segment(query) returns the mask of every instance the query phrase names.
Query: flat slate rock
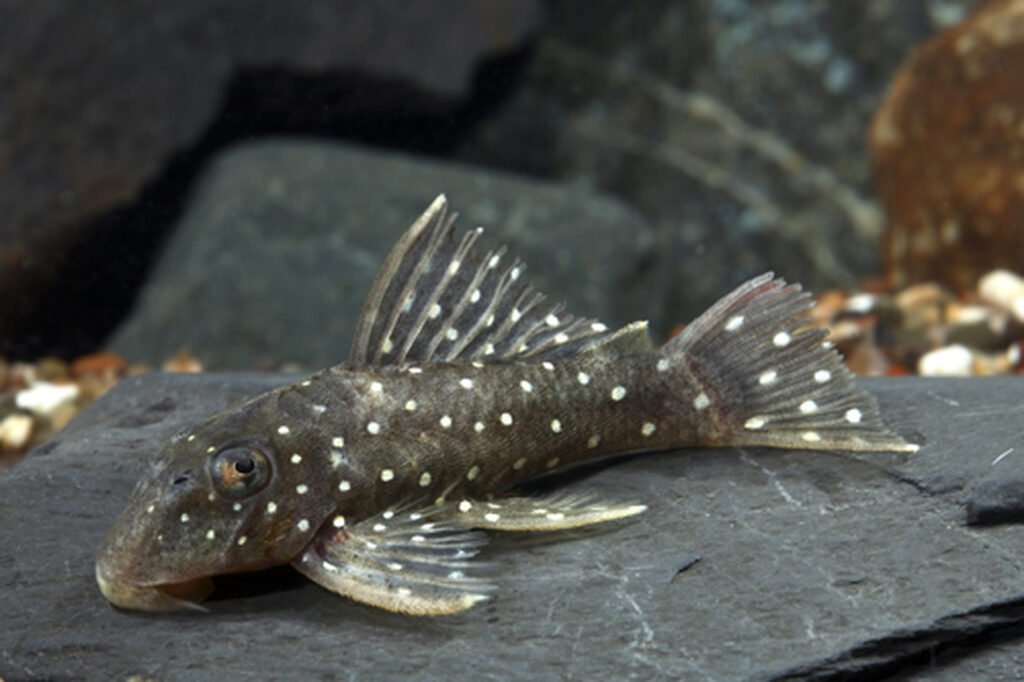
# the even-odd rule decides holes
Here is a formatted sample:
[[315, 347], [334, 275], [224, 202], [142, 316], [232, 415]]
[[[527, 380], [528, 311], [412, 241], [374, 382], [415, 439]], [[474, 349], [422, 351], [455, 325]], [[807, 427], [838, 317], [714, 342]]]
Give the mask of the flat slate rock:
[[207, 614], [144, 615], [116, 611], [108, 606], [94, 584], [92, 556], [159, 442], [206, 415], [292, 378], [284, 375], [154, 375], [127, 380], [0, 479], [0, 675], [5, 679], [124, 679], [132, 674], [162, 680], [394, 678], [461, 679], [875, 679], [885, 674], [916, 673], [919, 679], [953, 679], [951, 671], [983, 670], [1007, 676], [1021, 657], [1019, 643], [1005, 638], [1024, 625], [1024, 528], [1014, 524], [967, 527], [965, 506], [979, 485], [997, 471], [1012, 477], [1022, 469], [1019, 438], [1024, 386], [1019, 380], [877, 380], [864, 383], [879, 397], [890, 424], [926, 445], [916, 455], [852, 455], [741, 449], [703, 449], [647, 455], [565, 474], [558, 481], [568, 487], [651, 505], [638, 520], [588, 532], [525, 537], [496, 535], [483, 556], [496, 564], [501, 588], [494, 600], [458, 616], [425, 620], [386, 614], [332, 595], [286, 570], [219, 580], [221, 594]]

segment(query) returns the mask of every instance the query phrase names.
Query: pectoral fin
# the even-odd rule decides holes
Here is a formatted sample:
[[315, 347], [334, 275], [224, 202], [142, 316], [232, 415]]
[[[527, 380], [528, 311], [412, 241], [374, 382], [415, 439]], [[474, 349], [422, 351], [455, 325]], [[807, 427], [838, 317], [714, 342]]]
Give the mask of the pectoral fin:
[[464, 500], [455, 505], [457, 510], [452, 517], [459, 526], [502, 531], [551, 531], [575, 528], [621, 519], [638, 514], [646, 510], [646, 506], [639, 504], [604, 504], [595, 501], [592, 496], [581, 494], [557, 494], [545, 497], [511, 497], [482, 502]]
[[413, 512], [398, 513], [386, 512], [349, 527], [330, 519], [313, 542], [293, 564], [296, 569], [324, 588], [363, 603], [391, 611], [414, 615], [438, 616], [460, 612], [487, 598], [494, 586], [474, 574], [482, 567], [469, 561], [486, 541], [485, 534], [429, 519], [428, 512]]

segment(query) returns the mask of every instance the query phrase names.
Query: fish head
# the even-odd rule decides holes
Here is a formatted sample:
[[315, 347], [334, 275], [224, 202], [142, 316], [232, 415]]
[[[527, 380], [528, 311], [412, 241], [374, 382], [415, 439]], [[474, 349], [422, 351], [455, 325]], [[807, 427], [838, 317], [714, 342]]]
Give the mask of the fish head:
[[316, 433], [294, 433], [260, 416], [268, 411], [259, 402], [275, 401], [275, 396], [267, 396], [232, 413], [221, 414], [188, 434], [176, 437], [162, 449], [152, 470], [142, 479], [102, 544], [97, 555], [96, 578], [102, 592], [113, 605], [127, 609], [159, 612], [195, 607], [212, 592], [212, 576], [263, 569], [287, 563], [304, 549], [331, 511], [328, 477], [314, 470], [315, 460], [300, 454], [315, 446]]

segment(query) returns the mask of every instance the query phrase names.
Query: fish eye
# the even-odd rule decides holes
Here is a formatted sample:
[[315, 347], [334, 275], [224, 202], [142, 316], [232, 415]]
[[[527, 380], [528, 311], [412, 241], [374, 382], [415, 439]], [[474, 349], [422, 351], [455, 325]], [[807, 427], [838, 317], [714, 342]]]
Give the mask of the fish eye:
[[243, 498], [251, 495], [264, 488], [270, 479], [271, 469], [269, 458], [260, 448], [252, 445], [234, 445], [226, 448], [216, 453], [210, 460], [210, 473], [215, 486], [220, 493], [229, 498]]

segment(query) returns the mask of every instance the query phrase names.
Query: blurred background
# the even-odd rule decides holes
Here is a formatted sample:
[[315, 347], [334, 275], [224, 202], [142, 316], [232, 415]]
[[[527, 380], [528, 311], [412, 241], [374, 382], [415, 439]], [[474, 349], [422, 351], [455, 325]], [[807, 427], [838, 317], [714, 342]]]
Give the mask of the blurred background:
[[361, 303], [390, 245], [438, 193], [446, 192], [464, 227], [487, 226], [486, 246], [506, 243], [529, 264], [532, 283], [571, 310], [615, 324], [647, 318], [661, 340], [744, 279], [769, 269], [822, 293], [815, 313], [861, 374], [1017, 372], [1024, 305], [1020, 221], [1024, 213], [1024, 2], [1020, 0], [557, 0], [195, 1], [117, 0], [100, 5], [43, 0], [0, 5], [0, 443], [10, 453], [53, 428], [124, 375], [154, 367], [175, 370], [317, 368], [344, 360]]

